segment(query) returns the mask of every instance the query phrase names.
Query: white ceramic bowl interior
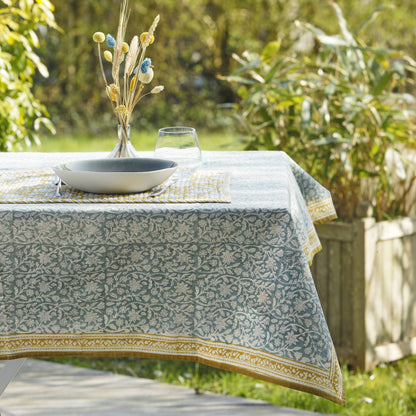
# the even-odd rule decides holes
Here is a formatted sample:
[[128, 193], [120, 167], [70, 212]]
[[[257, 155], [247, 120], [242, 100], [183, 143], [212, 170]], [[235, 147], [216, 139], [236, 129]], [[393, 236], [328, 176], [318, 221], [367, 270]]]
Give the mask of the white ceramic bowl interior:
[[117, 159], [97, 159], [74, 161], [57, 166], [53, 168], [55, 172], [63, 182], [72, 187], [79, 190], [92, 193], [130, 193], [143, 192], [159, 185], [171, 176], [176, 169], [177, 165], [174, 161], [154, 158], [121, 158]]

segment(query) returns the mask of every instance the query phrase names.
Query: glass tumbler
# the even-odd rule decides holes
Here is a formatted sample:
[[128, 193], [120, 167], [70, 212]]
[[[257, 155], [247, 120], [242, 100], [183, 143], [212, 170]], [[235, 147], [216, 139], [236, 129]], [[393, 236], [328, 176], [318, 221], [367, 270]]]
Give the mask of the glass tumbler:
[[165, 159], [174, 160], [178, 165], [178, 173], [182, 173], [191, 174], [197, 170], [202, 163], [201, 151], [197, 134], [195, 129], [191, 127], [167, 127], [159, 129], [159, 130], [154, 153], [155, 157]]

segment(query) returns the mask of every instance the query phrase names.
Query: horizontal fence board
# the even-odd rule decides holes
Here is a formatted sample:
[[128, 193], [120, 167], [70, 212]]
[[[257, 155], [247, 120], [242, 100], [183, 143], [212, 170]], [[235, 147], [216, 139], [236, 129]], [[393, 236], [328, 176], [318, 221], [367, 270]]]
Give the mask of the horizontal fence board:
[[377, 223], [378, 235], [378, 240], [381, 241], [395, 239], [400, 238], [411, 235], [416, 234], [416, 217], [408, 217], [389, 221], [385, 221]]
[[347, 241], [354, 241], [354, 234], [353, 225], [350, 223], [335, 222], [333, 223], [329, 223], [317, 226], [317, 231], [320, 239]]
[[387, 362], [399, 360], [405, 356], [416, 355], [416, 336], [407, 340], [398, 342], [379, 345], [375, 347], [375, 352], [378, 362]]

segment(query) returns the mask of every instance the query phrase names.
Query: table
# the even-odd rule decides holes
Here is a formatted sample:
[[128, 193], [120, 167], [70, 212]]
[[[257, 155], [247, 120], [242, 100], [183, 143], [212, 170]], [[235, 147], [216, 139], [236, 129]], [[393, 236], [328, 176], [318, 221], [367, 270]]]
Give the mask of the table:
[[[231, 171], [231, 203], [5, 203], [0, 202], [0, 359], [57, 355], [130, 356], [191, 360], [226, 369], [324, 397], [337, 403], [345, 404], [343, 382], [336, 354], [313, 281], [309, 266], [320, 245], [313, 223], [317, 224], [336, 217], [330, 194], [283, 152], [203, 152], [203, 170]], [[2, 153], [0, 157], [0, 191], [2, 175], [14, 170], [46, 168], [70, 160], [103, 157], [103, 153]]]

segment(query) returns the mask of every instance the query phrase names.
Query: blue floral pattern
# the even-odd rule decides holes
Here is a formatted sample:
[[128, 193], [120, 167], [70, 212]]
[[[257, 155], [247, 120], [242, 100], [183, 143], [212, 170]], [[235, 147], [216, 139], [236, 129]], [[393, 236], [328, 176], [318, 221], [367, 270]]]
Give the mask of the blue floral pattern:
[[[110, 351], [173, 357], [204, 357], [206, 345], [210, 346], [209, 358], [204, 358], [203, 362], [240, 371], [282, 384], [297, 385], [301, 389], [343, 402], [342, 380], [330, 336], [310, 272], [304, 242], [310, 238], [311, 220], [288, 161], [279, 155], [279, 182], [293, 188], [288, 195], [284, 186], [273, 196], [282, 195], [281, 208], [259, 206], [265, 202], [241, 201], [238, 189], [234, 192], [232, 204], [195, 204], [191, 206], [138, 204], [134, 207], [124, 204], [47, 204], [31, 207], [20, 204], [0, 206], [0, 356], [39, 354], [35, 342], [43, 342], [42, 350], [52, 354], [68, 351], [79, 354]], [[74, 346], [84, 335], [94, 339], [81, 348]], [[249, 194], [253, 188], [250, 181], [262, 181], [249, 177], [242, 186]], [[233, 173], [233, 180], [238, 182], [237, 169]], [[106, 335], [118, 338], [108, 341]], [[49, 337], [50, 347], [43, 337]]]

